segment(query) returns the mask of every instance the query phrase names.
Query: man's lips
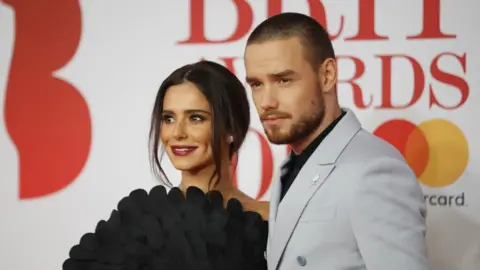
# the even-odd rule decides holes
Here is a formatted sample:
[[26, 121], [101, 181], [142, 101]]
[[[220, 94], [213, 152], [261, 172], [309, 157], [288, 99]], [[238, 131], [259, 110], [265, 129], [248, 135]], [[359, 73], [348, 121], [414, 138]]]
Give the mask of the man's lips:
[[268, 116], [270, 117], [266, 117], [262, 118], [262, 122], [265, 124], [270, 125], [276, 125], [283, 121], [283, 120], [287, 119], [286, 117], [274, 116]]

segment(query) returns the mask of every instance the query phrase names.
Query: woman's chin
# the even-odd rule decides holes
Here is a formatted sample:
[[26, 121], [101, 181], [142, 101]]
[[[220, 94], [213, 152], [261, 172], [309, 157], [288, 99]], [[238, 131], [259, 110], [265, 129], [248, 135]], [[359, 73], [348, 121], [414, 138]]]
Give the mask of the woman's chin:
[[189, 164], [173, 164], [175, 169], [180, 171], [183, 172], [188, 172], [193, 170], [193, 166], [192, 166]]
[[173, 165], [175, 168], [176, 169], [182, 172], [189, 172], [193, 173], [200, 170], [202, 166], [198, 165], [200, 164], [189, 162], [174, 162]]

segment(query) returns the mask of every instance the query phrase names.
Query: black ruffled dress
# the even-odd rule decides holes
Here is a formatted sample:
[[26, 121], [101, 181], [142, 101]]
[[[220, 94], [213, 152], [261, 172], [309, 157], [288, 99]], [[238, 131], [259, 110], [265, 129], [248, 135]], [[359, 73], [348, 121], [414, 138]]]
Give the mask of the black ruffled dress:
[[256, 212], [244, 211], [240, 202], [235, 199], [229, 200], [225, 209], [222, 195], [215, 190], [206, 194], [196, 187], [189, 187], [185, 197], [178, 188], [172, 188], [168, 193], [163, 186], [156, 186], [148, 193], [141, 189], [135, 190], [119, 202], [118, 209], [113, 211], [108, 221], [101, 220], [93, 233], [87, 233], [82, 236], [79, 244], [72, 247], [68, 258], [63, 265], [63, 270], [238, 270], [266, 270], [267, 266], [264, 254], [266, 247], [268, 231], [268, 223]]

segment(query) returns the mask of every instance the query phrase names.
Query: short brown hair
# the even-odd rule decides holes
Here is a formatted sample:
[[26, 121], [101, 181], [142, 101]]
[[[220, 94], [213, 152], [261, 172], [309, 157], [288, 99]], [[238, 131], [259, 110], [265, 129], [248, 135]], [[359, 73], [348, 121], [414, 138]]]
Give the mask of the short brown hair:
[[318, 68], [327, 58], [335, 58], [335, 53], [328, 33], [325, 28], [314, 19], [309, 16], [300, 13], [288, 12], [273, 16], [264, 21], [255, 28], [250, 35], [247, 41], [247, 45], [262, 43], [268, 41], [278, 39], [283, 39], [293, 37], [299, 37], [306, 53], [306, 58], [314, 68]]

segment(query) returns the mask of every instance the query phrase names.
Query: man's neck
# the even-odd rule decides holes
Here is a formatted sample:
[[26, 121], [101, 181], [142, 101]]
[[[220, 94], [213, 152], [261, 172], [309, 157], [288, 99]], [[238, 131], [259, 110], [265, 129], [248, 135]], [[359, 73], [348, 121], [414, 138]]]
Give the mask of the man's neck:
[[306, 137], [291, 144], [290, 145], [291, 148], [294, 154], [297, 155], [301, 154], [312, 142], [313, 141], [336, 119], [341, 116], [342, 112], [341, 108], [338, 105], [336, 108], [329, 113], [326, 112], [323, 119], [321, 123], [314, 132], [311, 133]]

